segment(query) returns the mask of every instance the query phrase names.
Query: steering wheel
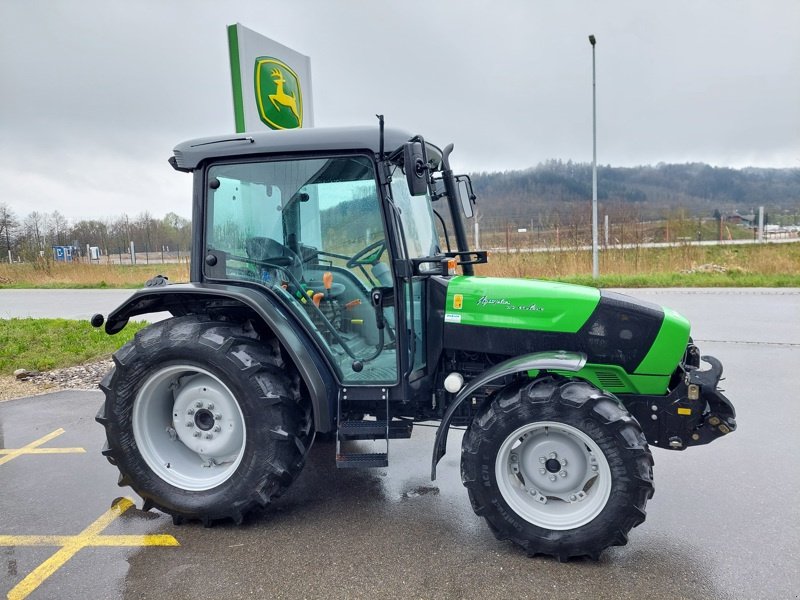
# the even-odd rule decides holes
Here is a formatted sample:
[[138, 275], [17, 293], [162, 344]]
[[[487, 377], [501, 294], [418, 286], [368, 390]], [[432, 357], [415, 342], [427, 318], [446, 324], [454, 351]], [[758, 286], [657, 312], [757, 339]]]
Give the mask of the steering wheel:
[[363, 265], [373, 265], [378, 263], [386, 248], [386, 244], [385, 239], [381, 239], [365, 247], [352, 256], [346, 263], [346, 267], [351, 269]]

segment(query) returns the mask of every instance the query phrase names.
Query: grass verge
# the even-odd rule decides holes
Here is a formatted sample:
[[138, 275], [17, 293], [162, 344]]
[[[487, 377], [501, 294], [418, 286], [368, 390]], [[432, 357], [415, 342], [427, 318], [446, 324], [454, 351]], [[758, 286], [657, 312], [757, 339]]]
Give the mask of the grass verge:
[[0, 320], [0, 375], [10, 375], [15, 370], [21, 368], [33, 371], [41, 371], [80, 364], [108, 356], [132, 338], [135, 333], [147, 324], [133, 321], [119, 334], [112, 336], [108, 335], [101, 329], [95, 329], [88, 322], [62, 319], [28, 319]]
[[548, 252], [495, 253], [491, 255], [489, 264], [479, 266], [476, 270], [479, 275], [502, 277], [533, 277], [603, 287], [800, 287], [800, 243], [715, 246], [700, 246], [680, 245], [667, 248], [645, 248], [607, 249], [600, 252], [599, 270], [601, 275], [599, 281], [591, 278], [591, 253], [584, 250], [565, 250]]
[[[537, 278], [609, 287], [800, 287], [800, 243], [765, 244], [699, 246], [680, 244], [664, 248], [629, 247], [624, 249], [612, 248], [600, 250], [600, 280], [591, 279], [591, 251], [566, 248], [557, 251], [533, 252], [492, 253], [489, 264], [477, 266], [479, 276]], [[188, 262], [144, 265], [116, 265], [48, 262], [33, 264], [0, 264], [0, 288], [141, 288], [145, 281], [157, 274], [166, 275], [172, 283], [189, 281]]]
[[0, 264], [0, 288], [25, 288], [70, 289], [137, 288], [142, 287], [147, 280], [158, 274], [167, 276], [172, 283], [189, 281], [188, 264], [184, 262], [146, 265], [128, 265], [40, 262], [42, 263]]

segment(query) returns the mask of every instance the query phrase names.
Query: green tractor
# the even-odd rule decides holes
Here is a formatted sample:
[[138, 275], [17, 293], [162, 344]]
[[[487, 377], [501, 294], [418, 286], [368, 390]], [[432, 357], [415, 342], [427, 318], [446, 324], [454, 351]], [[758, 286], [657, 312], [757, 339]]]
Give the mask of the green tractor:
[[606, 547], [625, 544], [629, 530], [643, 521], [653, 485], [651, 445], [675, 451], [710, 442], [736, 429], [734, 408], [717, 387], [723, 368], [714, 357], [702, 357], [690, 337], [689, 322], [672, 310], [598, 289], [541, 281], [477, 277], [472, 267], [487, 260], [486, 252], [469, 249], [464, 223], [475, 199], [468, 175], [454, 175], [449, 164], [452, 145], [441, 149], [417, 136], [381, 127], [292, 130], [201, 138], [178, 145], [170, 162], [175, 169], [193, 174], [193, 242], [189, 284], [171, 284], [158, 276], [107, 316], [96, 315], [92, 323], [115, 335], [136, 315], [166, 311], [173, 316], [145, 328], [114, 355], [115, 367], [100, 384], [106, 398], [96, 418], [106, 429], [105, 457], [120, 470], [119, 484], [131, 486], [142, 498], [144, 510], [154, 507], [180, 521], [233, 519], [236, 523], [280, 496], [299, 474], [316, 435], [335, 440], [335, 464], [341, 468], [386, 467], [390, 439], [410, 437], [415, 422], [439, 421], [432, 454], [432, 478], [445, 451], [449, 427], [464, 426], [460, 474], [476, 514], [483, 517], [498, 538], [512, 540], [531, 555], [597, 558]]

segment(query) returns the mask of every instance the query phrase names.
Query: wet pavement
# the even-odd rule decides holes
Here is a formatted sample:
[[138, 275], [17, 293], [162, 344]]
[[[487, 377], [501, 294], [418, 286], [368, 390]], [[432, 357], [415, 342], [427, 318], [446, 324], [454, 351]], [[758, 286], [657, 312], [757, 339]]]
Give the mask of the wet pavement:
[[[800, 405], [796, 397], [797, 370], [800, 365], [800, 292], [743, 293], [640, 290], [635, 295], [676, 308], [693, 320], [695, 338], [703, 353], [718, 356], [725, 366], [723, 386], [736, 406], [739, 431], [710, 445], [676, 453], [654, 448], [656, 494], [648, 504], [648, 520], [631, 532], [629, 545], [605, 551], [599, 562], [580, 560], [564, 564], [545, 558], [531, 559], [510, 543], [496, 541], [482, 520], [473, 514], [459, 476], [460, 432], [453, 431], [435, 483], [428, 478], [434, 428], [417, 427], [411, 440], [393, 441], [388, 469], [336, 470], [332, 443], [315, 443], [305, 469], [291, 489], [268, 510], [239, 527], [227, 523], [208, 529], [197, 523], [178, 526], [159, 512], [144, 513], [134, 508], [110, 516], [106, 527], [92, 537], [75, 537], [104, 516], [116, 498], [126, 495], [142, 505], [130, 489], [116, 487], [117, 472], [100, 454], [104, 430], [92, 420], [102, 398], [99, 392], [67, 392], [0, 402], [0, 474], [0, 593], [35, 599], [134, 598], [513, 598], [788, 599], [800, 597], [800, 470], [795, 459], [800, 451]], [[59, 545], [28, 545], [47, 542], [69, 544], [74, 552], [59, 568], [20, 591], [24, 579], [61, 550]], [[33, 448], [31, 444], [61, 429], [65, 430]], [[31, 453], [49, 448], [65, 450], [58, 453]], [[112, 542], [146, 544], [115, 547]], [[162, 545], [172, 536], [179, 546]], [[30, 453], [13, 453], [28, 446]]]

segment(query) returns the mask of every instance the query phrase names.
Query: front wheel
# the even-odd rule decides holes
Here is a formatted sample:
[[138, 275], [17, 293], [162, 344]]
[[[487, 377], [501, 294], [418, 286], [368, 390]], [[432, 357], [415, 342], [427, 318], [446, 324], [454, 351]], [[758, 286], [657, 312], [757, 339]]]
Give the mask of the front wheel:
[[505, 388], [475, 419], [465, 435], [462, 445], [462, 478], [476, 514], [485, 517], [498, 539], [509, 539], [521, 546], [531, 555], [544, 554], [563, 560], [578, 556], [597, 557], [608, 546], [626, 544], [628, 530], [644, 521], [646, 501], [653, 495], [652, 456], [638, 424], [618, 400], [582, 381], [548, 378]]

